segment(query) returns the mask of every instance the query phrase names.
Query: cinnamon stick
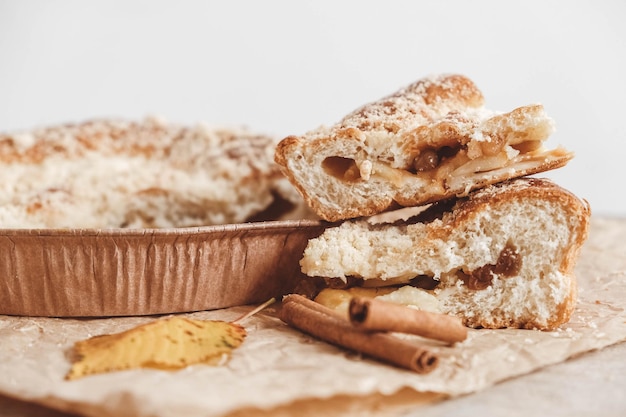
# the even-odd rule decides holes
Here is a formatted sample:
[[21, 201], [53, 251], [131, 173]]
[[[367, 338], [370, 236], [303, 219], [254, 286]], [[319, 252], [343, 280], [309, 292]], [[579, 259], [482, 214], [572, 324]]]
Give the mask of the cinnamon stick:
[[293, 294], [285, 297], [279, 317], [286, 323], [311, 335], [333, 344], [365, 354], [372, 357], [422, 374], [430, 372], [436, 368], [439, 360], [438, 356], [419, 345], [398, 338], [388, 334], [376, 332], [365, 332], [352, 326], [349, 321], [341, 317], [330, 309], [303, 296]]
[[353, 325], [361, 329], [371, 331], [387, 331], [413, 334], [450, 343], [460, 342], [467, 338], [467, 329], [458, 317], [413, 309], [400, 305], [380, 300], [361, 297], [355, 297], [350, 300], [349, 311], [350, 320]]

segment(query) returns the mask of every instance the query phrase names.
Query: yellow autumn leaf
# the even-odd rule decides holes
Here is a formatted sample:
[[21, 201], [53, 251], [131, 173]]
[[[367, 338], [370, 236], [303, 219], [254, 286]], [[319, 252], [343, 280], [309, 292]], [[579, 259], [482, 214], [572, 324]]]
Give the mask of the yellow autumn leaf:
[[136, 368], [153, 368], [167, 370], [175, 370], [194, 364], [216, 365], [228, 358], [231, 351], [242, 343], [246, 335], [245, 329], [238, 324], [221, 321], [199, 320], [177, 317], [155, 321], [115, 334], [97, 336], [74, 343], [74, 350], [78, 358], [65, 378], [70, 380], [93, 374]]

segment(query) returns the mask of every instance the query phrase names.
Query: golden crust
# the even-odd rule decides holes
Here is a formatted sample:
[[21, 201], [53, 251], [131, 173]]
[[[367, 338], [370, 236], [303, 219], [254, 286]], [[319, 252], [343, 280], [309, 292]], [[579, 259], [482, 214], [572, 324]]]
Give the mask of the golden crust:
[[541, 145], [553, 131], [553, 122], [546, 115], [541, 105], [522, 106], [507, 113], [497, 114], [483, 108], [484, 97], [471, 80], [461, 75], [443, 75], [423, 79], [387, 97], [361, 107], [330, 128], [322, 127], [300, 136], [289, 136], [278, 144], [275, 154], [275, 160], [309, 205], [318, 215], [329, 221], [372, 215], [400, 206], [417, 206], [469, 192], [487, 185], [564, 166], [574, 156], [563, 149], [545, 150]]

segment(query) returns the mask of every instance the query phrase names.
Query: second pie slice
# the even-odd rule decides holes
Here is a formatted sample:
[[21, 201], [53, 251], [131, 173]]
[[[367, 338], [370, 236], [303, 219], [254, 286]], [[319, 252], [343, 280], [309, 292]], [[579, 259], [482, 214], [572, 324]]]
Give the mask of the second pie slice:
[[325, 220], [332, 221], [371, 215], [400, 207], [418, 206], [454, 196], [462, 196], [476, 189], [505, 180], [563, 167], [574, 155], [563, 148], [546, 149], [544, 143], [554, 130], [554, 124], [539, 104], [523, 106], [506, 113], [498, 113], [484, 108], [484, 96], [472, 81], [461, 75], [439, 75], [422, 79], [391, 95], [357, 109], [332, 126], [319, 128], [300, 136], [290, 136], [282, 140], [276, 148], [275, 160], [312, 209]]

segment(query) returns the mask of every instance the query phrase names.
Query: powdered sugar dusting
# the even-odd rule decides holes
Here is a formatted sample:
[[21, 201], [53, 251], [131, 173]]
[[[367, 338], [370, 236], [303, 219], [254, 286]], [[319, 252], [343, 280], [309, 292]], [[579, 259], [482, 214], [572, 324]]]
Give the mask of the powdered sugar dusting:
[[440, 75], [424, 78], [382, 99], [366, 105], [346, 116], [340, 123], [342, 127], [355, 127], [361, 130], [386, 130], [396, 134], [399, 130], [408, 131], [433, 121], [451, 111], [481, 106], [483, 101], [482, 95], [475, 85], [464, 77], [445, 75]]

